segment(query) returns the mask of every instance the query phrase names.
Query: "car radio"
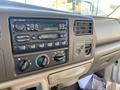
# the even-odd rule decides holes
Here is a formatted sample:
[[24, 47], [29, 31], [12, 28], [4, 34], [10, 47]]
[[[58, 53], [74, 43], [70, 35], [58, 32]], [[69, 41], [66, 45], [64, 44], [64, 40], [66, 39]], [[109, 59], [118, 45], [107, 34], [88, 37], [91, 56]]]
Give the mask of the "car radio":
[[[61, 64], [66, 63], [68, 59], [67, 60], [68, 50], [68, 32], [69, 32], [68, 20], [66, 19], [47, 18], [29, 18], [11, 17], [9, 18], [9, 22], [11, 37], [11, 42], [13, 55], [16, 69], [16, 73], [18, 74], [35, 71], [38, 70], [43, 70], [46, 68], [54, 66]], [[24, 54], [28, 53], [27, 54], [27, 55]]]
[[53, 19], [47, 18], [49, 19], [37, 18], [32, 18], [34, 19], [28, 18], [9, 18], [10, 25], [10, 29], [12, 41], [12, 44], [13, 54], [27, 53], [30, 52], [38, 51], [51, 49], [55, 49], [59, 48], [68, 47], [68, 20], [66, 19]]

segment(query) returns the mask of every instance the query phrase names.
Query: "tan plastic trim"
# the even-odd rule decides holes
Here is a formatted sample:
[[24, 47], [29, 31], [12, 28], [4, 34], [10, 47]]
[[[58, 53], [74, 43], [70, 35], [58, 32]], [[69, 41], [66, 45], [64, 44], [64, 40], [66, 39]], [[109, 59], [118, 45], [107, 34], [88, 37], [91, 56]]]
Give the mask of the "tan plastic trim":
[[52, 74], [53, 73], [59, 72], [64, 70], [68, 70], [72, 68], [74, 68], [81, 65], [81, 66], [88, 63], [92, 63], [90, 64], [92, 65], [94, 58], [93, 59], [80, 63], [75, 64], [66, 66], [61, 68], [52, 70], [45, 72], [34, 75], [29, 76], [17, 79], [5, 82], [1, 83], [0, 85], [0, 89], [11, 87], [12, 89], [13, 90], [17, 90], [19, 89], [15, 89], [22, 86], [27, 85], [38, 83], [43, 83], [42, 86], [44, 84], [43, 88], [44, 86], [44, 90], [48, 90], [48, 86], [49, 88], [48, 83], [48, 75]]

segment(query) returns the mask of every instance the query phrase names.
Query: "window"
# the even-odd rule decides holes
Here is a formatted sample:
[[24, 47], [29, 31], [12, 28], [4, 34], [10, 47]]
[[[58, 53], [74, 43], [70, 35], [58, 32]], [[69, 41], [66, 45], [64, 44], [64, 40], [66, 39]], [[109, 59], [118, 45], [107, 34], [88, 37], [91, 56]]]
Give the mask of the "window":
[[102, 16], [106, 16], [108, 15], [117, 8], [120, 4], [120, 0], [8, 0], [11, 1], [19, 2], [29, 4], [40, 6], [51, 8], [60, 10], [67, 11], [74, 13], [78, 13], [82, 15], [87, 15]]

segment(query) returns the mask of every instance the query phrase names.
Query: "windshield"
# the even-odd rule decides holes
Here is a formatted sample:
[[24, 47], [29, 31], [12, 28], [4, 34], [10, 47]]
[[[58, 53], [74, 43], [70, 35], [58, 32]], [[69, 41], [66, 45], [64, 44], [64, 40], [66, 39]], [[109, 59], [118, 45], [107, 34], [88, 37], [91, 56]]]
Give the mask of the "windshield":
[[120, 0], [8, 0], [11, 1], [19, 2], [29, 4], [40, 6], [51, 8], [64, 11], [68, 11], [72, 13], [79, 13], [81, 15], [85, 15], [100, 16], [109, 16], [109, 14], [115, 10], [120, 4]]

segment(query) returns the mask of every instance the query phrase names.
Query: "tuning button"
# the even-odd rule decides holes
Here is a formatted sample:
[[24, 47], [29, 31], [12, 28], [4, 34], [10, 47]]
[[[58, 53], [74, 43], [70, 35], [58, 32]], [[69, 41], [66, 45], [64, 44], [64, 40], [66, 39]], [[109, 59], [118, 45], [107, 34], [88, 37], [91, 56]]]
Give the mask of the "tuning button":
[[58, 62], [65, 60], [65, 55], [61, 53], [57, 53], [54, 57], [54, 59], [57, 63]]
[[27, 59], [23, 59], [17, 62], [17, 67], [20, 72], [24, 72], [25, 71], [29, 68], [30, 64], [28, 60]]
[[41, 56], [41, 55], [37, 57], [35, 63], [36, 61], [36, 66], [39, 67], [44, 67], [50, 63], [49, 57], [45, 55]]

